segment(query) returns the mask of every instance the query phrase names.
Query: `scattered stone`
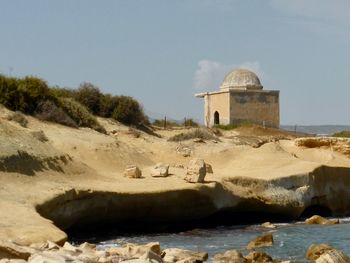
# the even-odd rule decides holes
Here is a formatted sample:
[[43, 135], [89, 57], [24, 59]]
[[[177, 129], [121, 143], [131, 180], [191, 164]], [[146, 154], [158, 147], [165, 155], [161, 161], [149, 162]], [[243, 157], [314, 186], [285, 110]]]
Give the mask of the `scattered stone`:
[[273, 242], [273, 238], [272, 234], [264, 234], [266, 235], [259, 236], [253, 240], [249, 242], [248, 246], [246, 247], [249, 249], [253, 249], [257, 247], [259, 247], [272, 246], [274, 241]]
[[110, 255], [115, 256], [119, 256], [124, 260], [139, 258], [149, 251], [151, 251], [156, 254], [160, 256], [161, 254], [160, 246], [159, 242], [152, 242], [144, 245], [140, 245], [129, 243], [121, 247], [117, 247], [111, 248], [107, 251]]
[[25, 263], [28, 261], [21, 259], [0, 259], [0, 263]]
[[0, 240], [0, 259], [3, 258], [14, 259], [18, 259], [29, 260], [27, 259], [31, 256], [31, 252], [35, 251], [34, 250], [28, 247], [23, 247], [11, 242], [7, 241]]
[[198, 263], [201, 262], [206, 261], [208, 258], [208, 253], [206, 252], [199, 252], [174, 248], [164, 249], [165, 255], [163, 259], [165, 262], [170, 263], [177, 262], [183, 260], [188, 260], [185, 262], [193, 262], [193, 260]]
[[206, 173], [214, 174], [213, 173], [213, 169], [211, 165], [207, 163], [205, 163], [206, 169]]
[[214, 255], [213, 263], [247, 263], [247, 259], [243, 257], [243, 256], [239, 251], [235, 250], [228, 250], [228, 251]]
[[130, 178], [141, 178], [142, 174], [141, 170], [135, 165], [128, 165], [125, 170], [124, 172], [124, 176]]
[[169, 164], [158, 163], [151, 171], [151, 176], [154, 177], [167, 177], [169, 174]]
[[81, 244], [80, 243], [79, 247], [81, 250], [86, 251], [94, 251], [96, 249], [96, 245], [95, 244], [87, 243], [89, 242], [85, 242]]
[[271, 256], [270, 257], [267, 253], [260, 251], [251, 251], [246, 257], [247, 261], [250, 263], [270, 263], [274, 262]]
[[184, 157], [188, 157], [192, 155], [192, 150], [188, 147], [180, 145], [180, 146], [177, 147], [176, 152]]
[[198, 143], [205, 143], [205, 141], [203, 139], [199, 138], [195, 138], [193, 141], [193, 142]]
[[74, 261], [74, 258], [66, 255], [61, 254], [55, 251], [43, 251], [42, 253], [38, 253], [31, 256], [30, 257], [28, 260], [29, 263], [60, 263], [70, 262]]
[[339, 219], [335, 219], [329, 220], [325, 218], [318, 215], [315, 215], [305, 220], [305, 223], [308, 224], [317, 224], [328, 225], [339, 224]]
[[173, 167], [183, 169], [185, 168], [184, 165], [180, 164], [175, 164], [175, 166]]
[[264, 222], [266, 223], [261, 224], [262, 227], [272, 229], [276, 228], [277, 226], [269, 222]]
[[32, 248], [42, 250], [59, 250], [60, 248], [57, 244], [53, 242], [48, 240], [49, 241], [38, 243], [34, 243], [29, 246]]
[[203, 183], [206, 173], [206, 165], [203, 159], [195, 158], [196, 159], [192, 159], [189, 163], [187, 169], [186, 177], [184, 178], [187, 182], [192, 183]]
[[158, 263], [162, 263], [164, 262], [161, 256], [158, 254], [150, 250], [148, 251], [144, 254], [144, 255], [140, 257], [141, 260], [145, 260], [147, 262]]
[[327, 244], [312, 244], [308, 249], [306, 254], [306, 258], [309, 260], [315, 260], [320, 257], [320, 256], [326, 252], [334, 249], [333, 247]]
[[315, 262], [318, 263], [348, 263], [350, 262], [350, 258], [341, 251], [337, 250], [338, 249], [335, 249], [327, 251], [320, 256]]

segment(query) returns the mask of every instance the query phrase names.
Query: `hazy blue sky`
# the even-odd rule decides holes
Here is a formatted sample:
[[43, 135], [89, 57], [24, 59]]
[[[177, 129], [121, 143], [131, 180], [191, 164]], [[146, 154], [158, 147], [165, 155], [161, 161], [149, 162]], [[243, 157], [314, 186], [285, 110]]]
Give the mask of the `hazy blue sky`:
[[279, 89], [281, 93], [281, 123], [286, 124], [350, 124], [350, 0], [137, 0], [94, 0], [20, 0], [0, 0], [1, 7], [0, 26], [0, 73], [17, 76], [34, 75], [44, 78], [49, 84], [76, 88], [84, 80], [98, 85], [103, 92], [130, 95], [141, 101], [147, 112], [159, 116], [166, 115], [180, 120], [186, 116], [202, 120], [203, 102], [192, 95], [197, 92], [218, 89], [225, 73], [236, 67], [246, 67], [255, 71], [259, 76], [265, 89]]

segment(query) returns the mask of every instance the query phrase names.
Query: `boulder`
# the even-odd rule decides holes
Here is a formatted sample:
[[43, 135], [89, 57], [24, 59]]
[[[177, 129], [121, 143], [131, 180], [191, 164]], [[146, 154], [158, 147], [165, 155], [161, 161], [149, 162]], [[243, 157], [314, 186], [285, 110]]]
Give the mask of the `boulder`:
[[19, 259], [28, 260], [28, 258], [32, 255], [30, 254], [36, 251], [32, 248], [20, 246], [12, 242], [1, 240], [0, 241], [0, 259], [4, 258], [11, 259]]
[[59, 250], [60, 248], [60, 246], [53, 242], [48, 240], [48, 241], [43, 242], [39, 243], [34, 243], [29, 246], [32, 248], [42, 250]]
[[96, 246], [97, 245], [93, 244], [87, 242], [85, 242], [81, 244], [80, 243], [79, 248], [83, 251], [94, 251], [96, 250]]
[[248, 249], [253, 249], [257, 247], [273, 246], [273, 238], [272, 234], [268, 233], [270, 234], [264, 234], [266, 235], [259, 236], [253, 240], [249, 242], [249, 244], [247, 246]]
[[206, 166], [206, 173], [214, 174], [213, 173], [213, 169], [211, 165], [207, 163], [205, 164]]
[[246, 257], [248, 263], [272, 263], [273, 261], [272, 257], [267, 254], [267, 253], [260, 251], [251, 251]]
[[306, 253], [306, 258], [309, 260], [315, 260], [320, 257], [320, 256], [326, 252], [334, 249], [333, 247], [327, 244], [312, 244], [308, 249]]
[[243, 256], [239, 251], [235, 250], [228, 250], [228, 251], [214, 255], [213, 263], [247, 263], [247, 259], [243, 257]]
[[25, 263], [28, 261], [21, 259], [0, 259], [0, 263]]
[[69, 257], [71, 256], [61, 254], [56, 251], [43, 251], [45, 252], [34, 254], [28, 259], [28, 262], [31, 263], [61, 263], [70, 262], [74, 261], [74, 257]]
[[339, 219], [337, 219], [329, 220], [325, 218], [318, 215], [315, 215], [305, 220], [305, 224], [319, 224], [326, 225], [339, 224]]
[[193, 262], [193, 260], [198, 263], [206, 261], [208, 258], [208, 253], [204, 252], [199, 252], [174, 248], [170, 248], [164, 250], [165, 255], [163, 259], [165, 262], [170, 263], [186, 260], [189, 262]]
[[124, 172], [124, 176], [130, 178], [141, 178], [142, 174], [141, 170], [135, 165], [128, 165], [125, 170]]
[[272, 229], [276, 228], [277, 226], [269, 222], [264, 222], [266, 223], [261, 224], [262, 227]]
[[333, 250], [329, 250], [322, 254], [315, 262], [318, 263], [348, 263], [350, 262], [350, 258], [342, 252], [336, 249], [331, 249]]
[[169, 173], [169, 164], [158, 163], [151, 171], [151, 176], [154, 177], [167, 177]]
[[184, 179], [188, 182], [191, 183], [203, 183], [206, 173], [206, 167], [205, 163], [203, 159], [196, 158], [191, 160], [190, 160], [189, 164], [188, 164], [186, 176]]
[[132, 259], [139, 258], [149, 251], [151, 251], [156, 254], [160, 256], [161, 255], [160, 244], [157, 242], [152, 242], [144, 245], [140, 245], [129, 243], [121, 247], [117, 247], [111, 248], [107, 251], [110, 255], [114, 256], [118, 256], [122, 258], [124, 260], [128, 260]]

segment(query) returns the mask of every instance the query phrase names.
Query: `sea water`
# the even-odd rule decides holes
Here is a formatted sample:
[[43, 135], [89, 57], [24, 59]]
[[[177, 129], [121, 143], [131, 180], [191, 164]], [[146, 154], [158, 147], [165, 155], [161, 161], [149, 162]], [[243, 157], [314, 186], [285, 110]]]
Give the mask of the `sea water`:
[[105, 249], [109, 247], [118, 246], [128, 242], [142, 244], [156, 241], [160, 243], [162, 249], [169, 248], [179, 248], [197, 251], [205, 251], [209, 253], [209, 258], [208, 262], [211, 262], [214, 255], [218, 253], [233, 249], [241, 251], [244, 255], [250, 253], [246, 248], [248, 243], [259, 235], [269, 233], [273, 233], [274, 242], [274, 246], [257, 249], [267, 253], [275, 259], [292, 260], [299, 262], [308, 262], [305, 257], [306, 251], [311, 244], [315, 244], [324, 243], [329, 244], [341, 250], [350, 256], [350, 218], [345, 218], [340, 220], [341, 223], [337, 225], [307, 225], [300, 222], [276, 224], [278, 228], [272, 229], [266, 229], [257, 224], [251, 225], [217, 226], [212, 228], [198, 229], [174, 233], [158, 233], [122, 235], [106, 238], [106, 240], [98, 242], [98, 249]]

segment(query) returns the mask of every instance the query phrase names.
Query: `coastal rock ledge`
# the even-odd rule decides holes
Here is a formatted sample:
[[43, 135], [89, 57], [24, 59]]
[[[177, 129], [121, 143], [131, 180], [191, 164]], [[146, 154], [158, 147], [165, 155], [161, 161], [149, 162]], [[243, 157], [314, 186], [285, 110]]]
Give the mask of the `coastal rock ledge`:
[[[89, 129], [76, 129], [48, 123], [43, 123], [29, 116], [27, 129], [3, 119], [0, 110], [0, 239], [13, 241], [19, 244], [27, 245], [49, 240], [61, 245], [68, 239], [65, 230], [76, 225], [104, 222], [111, 222], [117, 225], [137, 223], [166, 224], [207, 219], [219, 213], [261, 213], [296, 218], [311, 209], [321, 208], [336, 216], [350, 214], [350, 158], [338, 150], [333, 152], [331, 148], [308, 148], [308, 144], [296, 144], [294, 140], [276, 140], [255, 148], [248, 145], [233, 145], [233, 141], [230, 137], [220, 139], [220, 143], [210, 143], [200, 144], [190, 141], [183, 145], [192, 149], [193, 158], [200, 158], [211, 164], [214, 173], [207, 173], [203, 183], [187, 183], [184, 179], [187, 171], [170, 164], [168, 177], [152, 177], [151, 171], [156, 163], [174, 163], [184, 165], [188, 164], [188, 159], [176, 153], [177, 142], [167, 142], [166, 137], [156, 137], [142, 133], [140, 138], [131, 137], [126, 127], [100, 119], [107, 131], [118, 130], [118, 140], [113, 136], [105, 135]], [[142, 178], [134, 180], [123, 176], [124, 168], [132, 162], [142, 170]], [[47, 140], [42, 141], [34, 139], [31, 132], [39, 129], [45, 132]]]

